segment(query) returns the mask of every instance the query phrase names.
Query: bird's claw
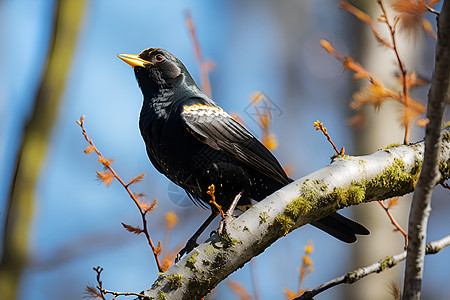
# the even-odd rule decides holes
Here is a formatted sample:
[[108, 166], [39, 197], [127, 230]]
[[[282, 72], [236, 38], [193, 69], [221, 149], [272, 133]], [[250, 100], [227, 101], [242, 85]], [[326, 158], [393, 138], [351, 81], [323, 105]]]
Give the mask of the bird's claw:
[[[217, 231], [220, 236], [228, 233], [228, 226], [235, 218], [233, 215], [235, 208], [244, 191], [241, 191], [234, 199], [232, 203], [227, 211], [224, 216], [224, 217], [220, 223], [219, 228]], [[177, 255], [175, 259], [175, 264], [179, 261], [184, 254], [188, 253], [198, 246], [197, 242], [196, 242], [199, 234], [196, 233], [191, 239], [189, 239], [185, 246]], [[218, 214], [212, 214], [206, 221], [208, 225], [212, 219]], [[200, 227], [202, 228], [204, 224]]]

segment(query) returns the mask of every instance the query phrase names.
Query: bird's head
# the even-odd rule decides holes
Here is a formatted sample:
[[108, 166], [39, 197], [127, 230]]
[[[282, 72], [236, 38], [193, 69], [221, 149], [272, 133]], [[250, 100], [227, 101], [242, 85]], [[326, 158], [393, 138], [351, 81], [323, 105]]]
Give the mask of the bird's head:
[[133, 67], [139, 85], [144, 95], [152, 96], [161, 88], [175, 88], [183, 84], [195, 84], [187, 70], [181, 61], [168, 51], [158, 48], [149, 48], [142, 51], [139, 55], [131, 54], [118, 54], [117, 56], [129, 65]]

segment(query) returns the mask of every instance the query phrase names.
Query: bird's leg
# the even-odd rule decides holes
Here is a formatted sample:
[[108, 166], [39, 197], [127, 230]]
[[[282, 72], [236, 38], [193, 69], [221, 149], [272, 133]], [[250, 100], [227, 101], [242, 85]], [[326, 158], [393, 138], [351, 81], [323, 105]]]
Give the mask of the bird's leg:
[[214, 219], [218, 214], [218, 212], [214, 210], [212, 210], [210, 215], [198, 229], [193, 235], [187, 242], [185, 246], [177, 255], [174, 262], [178, 262], [184, 254], [188, 253], [198, 245], [197, 243], [197, 239]]
[[226, 212], [224, 217], [221, 222], [220, 222], [218, 231], [219, 235], [226, 234], [228, 225], [234, 220], [233, 214], [237, 204], [241, 197], [244, 191], [242, 191], [237, 195], [236, 195], [232, 203]]

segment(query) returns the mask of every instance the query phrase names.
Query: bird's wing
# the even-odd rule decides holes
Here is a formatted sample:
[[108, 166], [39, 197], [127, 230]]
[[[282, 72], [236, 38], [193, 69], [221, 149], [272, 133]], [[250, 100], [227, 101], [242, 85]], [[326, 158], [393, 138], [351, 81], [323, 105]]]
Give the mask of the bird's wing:
[[219, 107], [201, 104], [195, 104], [191, 105], [185, 105], [182, 110], [181, 116], [189, 132], [202, 142], [217, 150], [222, 151], [227, 155], [269, 177], [285, 185], [291, 181], [287, 176], [279, 163], [269, 150], [231, 116]]

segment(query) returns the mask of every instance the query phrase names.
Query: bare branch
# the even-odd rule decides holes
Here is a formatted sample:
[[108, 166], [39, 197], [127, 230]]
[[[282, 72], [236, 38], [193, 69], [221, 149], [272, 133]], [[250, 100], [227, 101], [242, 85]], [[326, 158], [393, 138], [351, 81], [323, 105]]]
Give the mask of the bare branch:
[[426, 236], [428, 219], [431, 208], [431, 197], [434, 186], [440, 181], [438, 166], [439, 166], [439, 155], [441, 144], [441, 136], [440, 132], [442, 127], [443, 117], [446, 103], [450, 103], [450, 5], [449, 1], [445, 1], [438, 19], [438, 37], [436, 51], [435, 70], [429, 94], [429, 99], [427, 107], [427, 118], [430, 120], [426, 129], [424, 158], [423, 165], [411, 206], [409, 221], [409, 229], [408, 234], [409, 238], [408, 255], [405, 272], [403, 291], [403, 299], [420, 299], [425, 249], [425, 240]]
[[[334, 279], [317, 287], [310, 291], [305, 292], [304, 294], [293, 300], [307, 300], [311, 299], [318, 294], [330, 288], [340, 284], [351, 284], [371, 274], [376, 273], [380, 273], [386, 269], [391, 268], [395, 266], [406, 258], [406, 250], [396, 255], [382, 259], [374, 264], [349, 272], [344, 275]], [[426, 254], [436, 254], [444, 248], [450, 245], [450, 235], [436, 241], [430, 242], [426, 245]]]
[[116, 178], [124, 188], [139, 210], [143, 225], [142, 229], [133, 227], [122, 223], [125, 229], [136, 234], [143, 233], [146, 237], [148, 243], [153, 253], [159, 272], [163, 272], [162, 266], [159, 259], [157, 249], [154, 245], [149, 232], [146, 217], [147, 213], [153, 211], [156, 207], [156, 203], [157, 199], [155, 198], [152, 204], [147, 204], [138, 200], [142, 195], [133, 193], [130, 188], [130, 185], [139, 181], [144, 177], [144, 173], [130, 180], [127, 185], [111, 166], [113, 160], [109, 159], [106, 159], [94, 144], [92, 140], [88, 137], [87, 132], [84, 126], [84, 120], [85, 116], [83, 116], [75, 122], [82, 128], [82, 134], [89, 145], [84, 152], [87, 154], [94, 152], [99, 156], [98, 161], [103, 164], [107, 172], [101, 172], [97, 171], [97, 174], [100, 180], [107, 186], [109, 186], [114, 178]]
[[[405, 241], [405, 250], [408, 244], [408, 238], [407, 234], [400, 225], [395, 219], [390, 212], [390, 207], [385, 205], [383, 202], [384, 201], [378, 201], [379, 203], [385, 211], [389, 218], [392, 224], [396, 229], [397, 230], [401, 232], [404, 237]], [[398, 201], [398, 198], [400, 197], [395, 197], [396, 201]]]

